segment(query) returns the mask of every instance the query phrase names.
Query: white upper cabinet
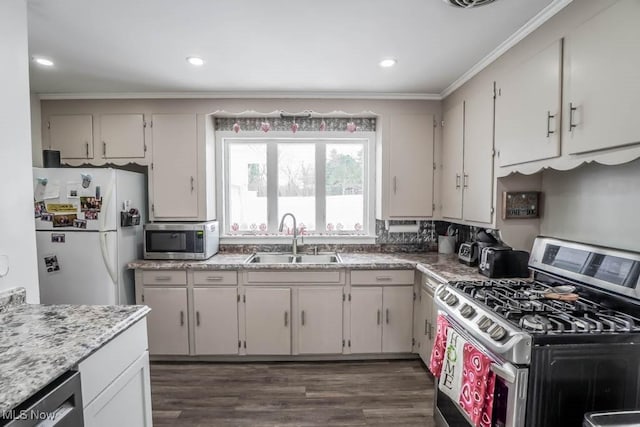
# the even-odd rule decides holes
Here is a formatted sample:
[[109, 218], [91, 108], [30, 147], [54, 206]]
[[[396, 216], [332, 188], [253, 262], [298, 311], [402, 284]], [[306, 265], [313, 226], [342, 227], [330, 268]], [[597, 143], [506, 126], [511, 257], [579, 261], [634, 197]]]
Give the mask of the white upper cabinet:
[[463, 219], [470, 222], [491, 223], [493, 219], [493, 162], [494, 134], [493, 130], [494, 106], [493, 89], [490, 85], [480, 91], [470, 95], [465, 101], [464, 118], [464, 154], [463, 159], [464, 171], [462, 179], [463, 195]]
[[74, 115], [51, 115], [47, 122], [50, 149], [55, 150], [59, 150], [61, 159], [89, 159], [93, 158], [93, 118], [91, 114], [76, 114]]
[[198, 219], [198, 158], [197, 123], [195, 114], [155, 114], [152, 118], [153, 159], [151, 172], [152, 178], [152, 219]]
[[497, 82], [498, 95], [496, 101], [495, 124], [495, 142], [499, 155], [499, 166], [507, 166], [560, 156], [560, 134], [562, 55], [562, 41], [558, 40], [508, 72], [505, 78]]
[[493, 85], [488, 85], [479, 91], [469, 93], [465, 101], [453, 106], [443, 114], [443, 136], [441, 195], [442, 199], [442, 217], [446, 219], [460, 220], [476, 223], [491, 224], [493, 219], [493, 142], [494, 106]]
[[570, 32], [565, 39], [564, 78], [564, 111], [565, 117], [563, 129], [564, 145], [568, 154], [593, 152], [614, 147], [640, 143], [640, 123], [638, 112], [638, 102], [640, 98], [640, 2], [636, 0], [620, 0]]
[[378, 158], [381, 174], [379, 182], [382, 198], [381, 205], [377, 215], [379, 219], [402, 218], [427, 218], [433, 216], [433, 149], [434, 143], [433, 116], [428, 114], [397, 114], [390, 117], [386, 123], [387, 129], [382, 129], [384, 144], [388, 145], [383, 151], [382, 158]]
[[443, 218], [456, 219], [462, 219], [462, 190], [463, 168], [464, 126], [464, 103], [462, 102], [444, 112], [443, 117], [442, 146], [442, 165], [441, 174], [442, 196], [442, 214]]
[[143, 114], [106, 114], [100, 116], [100, 137], [99, 141], [101, 153], [101, 157], [106, 159], [117, 158], [144, 158], [146, 149], [145, 144], [145, 123]]

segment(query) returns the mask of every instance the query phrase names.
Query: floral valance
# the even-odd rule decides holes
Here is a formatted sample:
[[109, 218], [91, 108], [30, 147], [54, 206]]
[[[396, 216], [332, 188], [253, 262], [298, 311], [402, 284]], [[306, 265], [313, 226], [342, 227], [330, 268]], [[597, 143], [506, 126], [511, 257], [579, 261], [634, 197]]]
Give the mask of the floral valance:
[[245, 117], [239, 118], [219, 117], [215, 119], [215, 131], [235, 131], [236, 133], [261, 131], [265, 132], [272, 131], [315, 131], [338, 132], [375, 132], [376, 128], [376, 118], [370, 117], [361, 118], [351, 117], [314, 117], [310, 118], [304, 117]]

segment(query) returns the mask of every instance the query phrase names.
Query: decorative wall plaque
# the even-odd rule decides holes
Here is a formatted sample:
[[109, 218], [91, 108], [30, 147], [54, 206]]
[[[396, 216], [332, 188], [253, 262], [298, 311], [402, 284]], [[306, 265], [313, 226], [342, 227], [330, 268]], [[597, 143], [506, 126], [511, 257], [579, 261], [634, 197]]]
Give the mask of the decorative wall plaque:
[[502, 219], [528, 218], [539, 218], [540, 196], [541, 192], [535, 191], [529, 191], [527, 192], [503, 192], [502, 207]]

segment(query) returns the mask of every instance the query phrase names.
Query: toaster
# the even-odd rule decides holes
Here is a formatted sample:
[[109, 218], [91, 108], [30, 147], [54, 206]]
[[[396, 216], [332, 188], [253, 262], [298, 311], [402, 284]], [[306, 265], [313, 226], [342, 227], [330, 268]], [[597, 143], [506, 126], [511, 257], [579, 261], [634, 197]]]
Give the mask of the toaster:
[[487, 247], [482, 250], [479, 263], [479, 272], [484, 275], [490, 278], [528, 278], [530, 274], [528, 266], [529, 256], [529, 252], [516, 250], [506, 247]]
[[477, 242], [465, 242], [460, 245], [458, 252], [458, 258], [459, 262], [469, 266], [474, 266], [478, 264], [479, 252], [479, 248]]

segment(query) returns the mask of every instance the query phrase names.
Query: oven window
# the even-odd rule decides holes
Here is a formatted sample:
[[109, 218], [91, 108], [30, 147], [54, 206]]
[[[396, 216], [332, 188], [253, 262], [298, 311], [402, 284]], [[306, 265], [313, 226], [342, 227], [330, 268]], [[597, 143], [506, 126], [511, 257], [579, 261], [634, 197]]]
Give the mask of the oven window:
[[505, 427], [507, 421], [508, 401], [508, 395], [509, 391], [507, 386], [502, 378], [496, 376], [493, 407], [492, 422], [491, 426], [498, 427]]

